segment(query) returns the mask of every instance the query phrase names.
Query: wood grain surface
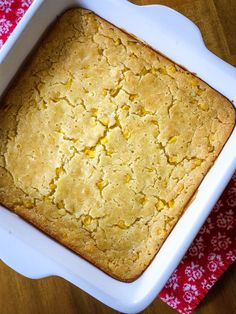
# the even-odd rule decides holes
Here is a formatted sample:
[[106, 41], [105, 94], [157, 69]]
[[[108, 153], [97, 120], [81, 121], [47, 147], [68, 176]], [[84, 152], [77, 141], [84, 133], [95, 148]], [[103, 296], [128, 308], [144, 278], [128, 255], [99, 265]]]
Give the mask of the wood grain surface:
[[[119, 313], [102, 304], [71, 284], [60, 278], [49, 278], [35, 281], [20, 276], [1, 262], [0, 263], [0, 313], [3, 314], [72, 314], [112, 314]], [[140, 4], [160, 3], [172, 7], [185, 15], [195, 22], [199, 27], [203, 35], [207, 47], [217, 55], [232, 64], [236, 66], [236, 0], [161, 0], [157, 1], [151, 0], [136, 0], [135, 3]], [[236, 314], [236, 265], [233, 265], [222, 277], [211, 290], [194, 313], [195, 314]], [[158, 299], [157, 298], [150, 307], [143, 311], [143, 314], [166, 314], [177, 313]]]

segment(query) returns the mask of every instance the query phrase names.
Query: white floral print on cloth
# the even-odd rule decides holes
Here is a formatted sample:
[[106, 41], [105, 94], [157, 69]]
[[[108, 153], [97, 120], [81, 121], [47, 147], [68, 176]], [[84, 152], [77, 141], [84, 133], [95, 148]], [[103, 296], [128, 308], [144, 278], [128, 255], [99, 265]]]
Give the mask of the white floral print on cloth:
[[[170, 306], [183, 314], [190, 314], [203, 298], [209, 290], [224, 272], [236, 259], [236, 172], [231, 181], [202, 228], [181, 262], [159, 295], [162, 300]], [[33, 1], [31, 0], [0, 0], [0, 47], [2, 46]]]
[[0, 48], [1, 48], [17, 24], [23, 16], [33, 1], [34, 0], [0, 0]]

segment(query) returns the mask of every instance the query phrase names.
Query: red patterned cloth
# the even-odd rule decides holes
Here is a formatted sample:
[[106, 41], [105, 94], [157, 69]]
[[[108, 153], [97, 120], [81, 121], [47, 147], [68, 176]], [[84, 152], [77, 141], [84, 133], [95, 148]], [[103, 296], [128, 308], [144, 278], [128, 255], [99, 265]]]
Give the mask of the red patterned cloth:
[[[188, 314], [192, 312], [209, 290], [224, 272], [236, 259], [236, 172], [235, 174], [199, 233], [181, 262], [159, 295], [159, 297], [171, 307], [184, 314]], [[32, 2], [32, 0], [0, 0], [0, 47], [2, 46], [21, 18]]]
[[159, 295], [161, 299], [173, 308], [184, 314], [190, 314], [199, 303], [214, 284], [225, 271], [236, 259], [236, 172], [205, 223], [181, 262]]
[[9, 36], [14, 29], [17, 24], [20, 20], [31, 4], [33, 0], [0, 0], [0, 49]]

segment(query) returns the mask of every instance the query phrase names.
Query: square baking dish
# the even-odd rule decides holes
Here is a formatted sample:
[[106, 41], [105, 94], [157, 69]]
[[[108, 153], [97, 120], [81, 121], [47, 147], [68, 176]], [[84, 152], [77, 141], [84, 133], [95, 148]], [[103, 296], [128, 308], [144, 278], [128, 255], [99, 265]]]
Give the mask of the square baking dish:
[[[121, 312], [130, 313], [136, 313], [142, 310], [150, 304], [160, 291], [180, 261], [236, 169], [236, 127], [231, 135], [213, 166], [203, 180], [194, 199], [180, 219], [148, 268], [138, 279], [131, 283], [124, 283], [114, 279], [44, 234], [22, 219], [0, 206], [0, 256], [1, 260], [20, 273], [31, 278], [41, 278], [54, 275], [64, 278], [109, 306]], [[108, 21], [141, 39], [160, 52], [197, 75], [211, 86], [235, 103], [236, 99], [236, 69], [215, 56], [205, 47], [199, 30], [193, 23], [180, 14], [166, 7], [158, 5], [141, 7], [130, 3], [125, 0], [105, 0], [101, 1], [91, 0], [59, 0], [55, 1], [45, 0], [35, 0], [0, 52], [0, 98], [17, 71], [49, 25], [68, 8], [79, 6], [93, 11]]]

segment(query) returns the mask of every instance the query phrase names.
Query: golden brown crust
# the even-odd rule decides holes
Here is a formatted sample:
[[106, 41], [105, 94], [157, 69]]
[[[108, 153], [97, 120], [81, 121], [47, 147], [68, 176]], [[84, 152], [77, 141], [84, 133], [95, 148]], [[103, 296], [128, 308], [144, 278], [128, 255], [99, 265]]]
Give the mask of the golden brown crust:
[[74, 9], [66, 12], [56, 23], [22, 73], [3, 99], [0, 111], [0, 203], [23, 217], [112, 276], [124, 281], [130, 281], [138, 277], [150, 263], [178, 219], [206, 173], [212, 165], [230, 134], [235, 122], [235, 112], [230, 102], [199, 79], [130, 36], [93, 14], [81, 9]]

